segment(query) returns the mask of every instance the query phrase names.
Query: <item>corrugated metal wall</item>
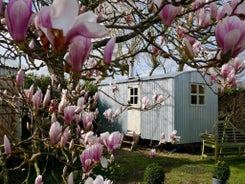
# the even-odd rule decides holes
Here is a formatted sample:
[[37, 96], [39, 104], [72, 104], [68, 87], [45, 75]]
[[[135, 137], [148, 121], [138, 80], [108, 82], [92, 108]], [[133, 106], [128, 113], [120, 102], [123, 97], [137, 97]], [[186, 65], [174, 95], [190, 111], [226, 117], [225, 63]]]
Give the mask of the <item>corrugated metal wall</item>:
[[115, 119], [113, 122], [109, 122], [105, 119], [103, 115], [102, 115], [104, 111], [110, 108], [115, 112], [117, 109], [121, 108], [121, 105], [120, 105], [110, 98], [107, 96], [111, 96], [111, 97], [116, 99], [119, 102], [123, 103], [127, 103], [127, 88], [128, 84], [127, 83], [123, 83], [119, 85], [117, 85], [117, 86], [119, 90], [114, 93], [113, 93], [110, 85], [109, 84], [101, 85], [99, 88], [99, 89], [104, 91], [104, 93], [103, 94], [100, 90], [99, 95], [99, 99], [98, 108], [100, 112], [101, 120], [100, 124], [103, 126], [98, 128], [102, 131], [111, 131], [118, 130], [125, 133], [127, 130], [127, 111], [125, 111], [121, 114], [120, 114], [119, 118]]
[[144, 112], [142, 112], [141, 117], [141, 138], [146, 139], [156, 140], [160, 140], [160, 135], [164, 132], [166, 136], [166, 138], [169, 138], [172, 130], [174, 113], [173, 108], [173, 101], [174, 95], [172, 91], [173, 87], [173, 78], [169, 78], [165, 79], [161, 79], [144, 81], [142, 84], [142, 97], [147, 96], [153, 103], [152, 96], [156, 93], [162, 94], [165, 98], [169, 96], [166, 100], [164, 105], [162, 105], [152, 110]]
[[[186, 143], [197, 142], [201, 141], [200, 133], [212, 128], [213, 124], [218, 118], [218, 98], [210, 89], [204, 82], [204, 81], [200, 74], [196, 72], [188, 72], [178, 76], [175, 80], [175, 88], [176, 92], [175, 105], [175, 128], [178, 132], [181, 137], [180, 143]], [[191, 105], [190, 101], [190, 87], [191, 83], [202, 84], [205, 86], [205, 105]], [[183, 91], [179, 94], [178, 91]], [[210, 79], [206, 78], [208, 82], [208, 80]]]
[[[205, 87], [206, 97], [205, 96], [206, 101], [204, 106], [194, 106], [190, 104], [190, 85], [192, 82], [205, 84], [199, 73], [195, 72], [185, 72], [161, 78], [154, 77], [154, 79], [148, 78], [140, 81], [139, 86], [140, 84], [141, 98], [147, 96], [152, 102], [152, 96], [156, 93], [160, 93], [165, 97], [170, 96], [165, 102], [165, 105], [161, 106], [149, 111], [142, 111], [141, 118], [141, 138], [145, 139], [158, 140], [163, 132], [166, 134], [166, 138], [169, 142], [171, 132], [176, 129], [178, 131], [177, 135], [181, 136], [181, 141], [178, 143], [187, 143], [198, 142], [201, 140], [199, 134], [212, 128], [213, 124], [218, 119], [218, 97], [210, 90], [208, 86]], [[116, 99], [122, 103], [126, 103], [128, 99], [128, 86], [135, 82], [137, 80], [125, 80], [118, 83], [119, 92], [116, 92]], [[119, 130], [125, 133], [127, 130], [128, 117], [127, 116], [127, 111], [124, 111], [116, 121], [111, 124], [111, 128]], [[100, 93], [99, 109], [101, 112], [108, 108], [115, 110], [121, 106], [114, 102], [109, 98], [103, 94]], [[109, 85], [101, 85], [100, 88], [109, 95], [113, 95]]]

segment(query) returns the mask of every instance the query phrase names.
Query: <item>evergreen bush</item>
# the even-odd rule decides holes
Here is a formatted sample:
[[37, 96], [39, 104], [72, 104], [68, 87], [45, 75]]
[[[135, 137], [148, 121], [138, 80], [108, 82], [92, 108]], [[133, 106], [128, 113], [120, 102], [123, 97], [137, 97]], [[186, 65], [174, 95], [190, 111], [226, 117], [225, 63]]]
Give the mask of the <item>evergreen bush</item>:
[[165, 178], [165, 174], [163, 169], [159, 164], [155, 163], [153, 163], [149, 164], [146, 168], [146, 169], [144, 173], [144, 181], [148, 184], [159, 184], [163, 183]]

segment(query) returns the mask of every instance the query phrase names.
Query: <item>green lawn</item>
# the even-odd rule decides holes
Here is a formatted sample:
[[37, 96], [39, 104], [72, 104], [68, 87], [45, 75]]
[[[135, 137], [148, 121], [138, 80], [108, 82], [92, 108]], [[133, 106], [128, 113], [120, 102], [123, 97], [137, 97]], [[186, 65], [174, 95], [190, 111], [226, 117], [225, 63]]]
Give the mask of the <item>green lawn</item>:
[[[151, 159], [149, 156], [150, 148], [139, 148], [135, 151], [130, 151], [125, 148], [123, 148], [114, 152], [115, 160], [113, 166], [105, 170], [101, 169], [101, 165], [94, 169], [94, 174], [100, 174], [112, 180], [114, 184], [143, 184], [143, 177], [145, 169], [150, 163], [155, 162], [162, 166], [165, 172], [165, 184], [210, 184], [212, 179], [212, 172], [215, 164], [213, 160], [208, 158], [201, 160], [200, 154], [193, 155], [185, 153], [174, 153], [168, 154], [167, 150], [162, 152], [158, 151], [155, 158]], [[240, 158], [230, 157], [225, 157], [225, 161], [230, 165], [231, 175], [229, 180], [229, 184], [245, 184], [245, 156]], [[43, 178], [44, 180], [44, 184], [60, 184], [60, 174], [63, 169], [55, 160], [47, 166], [45, 174]], [[27, 171], [27, 167], [19, 169], [15, 172], [9, 172], [9, 183], [14, 184], [22, 184], [26, 176]], [[77, 173], [74, 173], [74, 177], [76, 181], [75, 184], [80, 184], [82, 176]], [[29, 183], [34, 183], [35, 175], [34, 169], [31, 169]], [[3, 181], [0, 175], [0, 183], [3, 183]], [[78, 159], [78, 165], [81, 163]], [[50, 172], [51, 169], [55, 171]]]
[[[156, 157], [152, 159], [149, 156], [149, 149], [147, 150], [140, 149], [131, 152], [125, 149], [122, 149], [115, 152], [115, 162], [119, 165], [113, 177], [115, 184], [143, 183], [143, 177], [144, 171], [146, 167], [149, 163], [156, 162], [160, 164], [164, 168], [165, 172], [165, 184], [210, 184], [212, 179], [212, 173], [214, 165], [214, 160], [207, 158], [203, 160], [200, 159], [200, 155], [194, 155], [183, 153], [175, 153], [169, 154], [166, 152], [157, 152]], [[238, 158], [230, 157], [225, 157], [225, 161], [230, 165], [231, 175], [229, 179], [229, 184], [245, 184], [245, 157]]]

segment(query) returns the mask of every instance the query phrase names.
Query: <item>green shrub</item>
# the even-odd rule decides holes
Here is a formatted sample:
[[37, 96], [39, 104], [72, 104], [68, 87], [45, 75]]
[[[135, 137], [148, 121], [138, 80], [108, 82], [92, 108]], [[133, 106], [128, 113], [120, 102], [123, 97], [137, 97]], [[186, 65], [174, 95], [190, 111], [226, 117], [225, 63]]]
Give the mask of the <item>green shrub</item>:
[[159, 184], [163, 183], [165, 178], [165, 174], [163, 168], [156, 163], [153, 163], [149, 164], [146, 168], [146, 169], [144, 173], [144, 181], [148, 184]]
[[230, 174], [230, 172], [229, 165], [223, 161], [218, 161], [215, 166], [214, 170], [213, 177], [214, 178], [225, 181], [226, 180], [229, 178]]

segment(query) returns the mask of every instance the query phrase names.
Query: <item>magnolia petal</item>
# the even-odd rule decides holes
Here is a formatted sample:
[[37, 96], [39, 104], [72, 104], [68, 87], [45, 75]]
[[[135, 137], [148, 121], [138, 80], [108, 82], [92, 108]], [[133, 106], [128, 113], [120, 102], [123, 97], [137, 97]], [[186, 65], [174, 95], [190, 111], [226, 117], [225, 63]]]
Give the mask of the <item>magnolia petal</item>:
[[[237, 17], [235, 16], [231, 16], [233, 17], [226, 17], [220, 21], [218, 23], [216, 27], [215, 34], [216, 39], [217, 43], [221, 48], [221, 49], [224, 53], [228, 51], [231, 51], [232, 57], [234, 57], [238, 55], [239, 53], [245, 49], [245, 23]], [[239, 34], [236, 33], [240, 32], [239, 33]], [[233, 37], [234, 35], [234, 39]]]
[[106, 36], [108, 34], [108, 30], [107, 32], [106, 27], [97, 23], [87, 22], [81, 22], [76, 24], [68, 31], [66, 41], [68, 43], [70, 43], [75, 36], [80, 35], [89, 38], [100, 38]]
[[42, 175], [38, 175], [35, 180], [35, 184], [42, 184], [43, 183], [42, 180]]
[[73, 173], [74, 172], [71, 172], [68, 177], [68, 179], [67, 184], [74, 184]]
[[57, 143], [61, 135], [62, 131], [62, 127], [59, 122], [53, 122], [55, 123], [51, 123], [53, 124], [51, 125], [49, 133], [50, 139], [51, 144], [53, 144]]
[[4, 137], [4, 145], [5, 153], [7, 154], [11, 154], [11, 145], [9, 140], [7, 136], [5, 134]]
[[108, 166], [108, 161], [105, 157], [101, 157], [100, 160], [100, 162], [103, 168], [107, 168]]
[[162, 21], [166, 26], [170, 26], [174, 20], [177, 15], [178, 15], [181, 10], [181, 7], [177, 7], [171, 4], [166, 4], [168, 5], [165, 5], [159, 13], [159, 15]]
[[78, 15], [79, 9], [78, 4], [76, 0], [54, 0], [52, 8], [53, 8], [52, 19], [52, 24], [53, 28], [59, 29], [63, 30], [63, 34], [66, 35], [68, 31], [71, 27], [74, 22], [77, 15]]
[[27, 30], [31, 19], [32, 11], [32, 0], [20, 0], [16, 1], [14, 0], [10, 0], [6, 8], [5, 13], [5, 18], [9, 33], [15, 41], [20, 42], [24, 40], [26, 35]]
[[25, 73], [23, 69], [21, 69], [17, 72], [16, 79], [16, 85], [18, 86], [22, 86], [23, 84], [24, 77]]
[[97, 175], [93, 183], [94, 184], [103, 184], [104, 182], [104, 180], [102, 176], [101, 175]]
[[110, 64], [111, 63], [113, 51], [115, 46], [116, 38], [117, 37], [112, 37], [108, 42], [105, 47], [104, 52], [104, 61], [106, 64]]
[[69, 46], [69, 57], [70, 63], [72, 67], [72, 69], [76, 72], [80, 72], [82, 68], [84, 63], [88, 57], [92, 49], [92, 43], [90, 39], [82, 36], [78, 36], [74, 38]]
[[88, 12], [83, 13], [79, 15], [76, 19], [76, 23], [81, 22], [92, 22], [96, 23], [97, 21], [97, 17], [92, 11], [88, 11]]
[[36, 24], [35, 23], [36, 28], [41, 27], [39, 26], [47, 28], [52, 28], [51, 15], [52, 9], [49, 5], [49, 8], [48, 6], [44, 6], [40, 11], [37, 17], [37, 21], [35, 22]]
[[224, 50], [223, 50], [225, 53], [229, 51], [229, 50], [233, 51], [235, 46], [236, 46], [236, 45], [240, 38], [240, 31], [236, 29], [234, 30], [233, 30], [227, 33], [226, 34], [224, 37]]
[[93, 184], [93, 180], [92, 177], [88, 177], [90, 178], [87, 178], [84, 184]]

